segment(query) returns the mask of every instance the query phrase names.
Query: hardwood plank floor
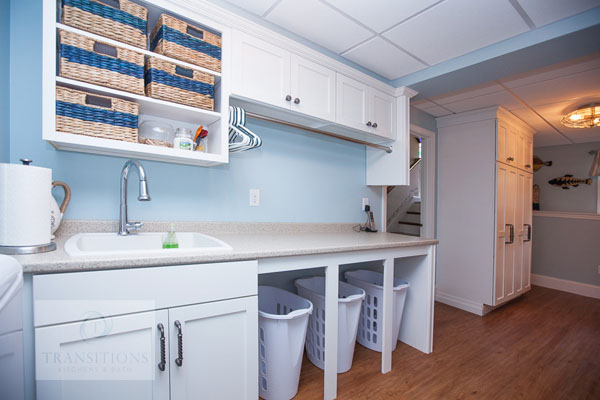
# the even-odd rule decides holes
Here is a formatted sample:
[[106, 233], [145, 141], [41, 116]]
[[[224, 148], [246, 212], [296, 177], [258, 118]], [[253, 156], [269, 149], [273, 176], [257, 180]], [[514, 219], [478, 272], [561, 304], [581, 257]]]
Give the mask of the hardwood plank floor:
[[[352, 370], [338, 376], [338, 398], [343, 399], [581, 399], [600, 399], [600, 300], [588, 298], [541, 287], [533, 287], [531, 291], [518, 299], [482, 317], [439, 303], [435, 304], [434, 350], [432, 354], [426, 355], [400, 342], [393, 355], [393, 370], [385, 376], [380, 373], [380, 355], [357, 344]], [[323, 372], [304, 359], [298, 394], [295, 399], [322, 399]]]

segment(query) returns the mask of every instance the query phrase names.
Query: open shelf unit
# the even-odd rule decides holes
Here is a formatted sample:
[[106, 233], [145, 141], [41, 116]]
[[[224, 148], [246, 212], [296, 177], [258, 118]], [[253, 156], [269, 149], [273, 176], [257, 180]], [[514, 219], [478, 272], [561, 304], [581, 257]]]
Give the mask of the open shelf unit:
[[[223, 77], [228, 70], [228, 53], [225, 49], [229, 42], [229, 33], [228, 29], [191, 10], [164, 0], [135, 1], [148, 8], [148, 36], [159, 15], [164, 12], [208, 29], [221, 35], [222, 41], [222, 64], [221, 73], [123, 43], [60, 23], [61, 4], [59, 0], [44, 2], [43, 21], [43, 138], [59, 150], [73, 151], [201, 166], [210, 166], [229, 162], [228, 142], [228, 117], [229, 99], [228, 84]], [[215, 111], [188, 106], [59, 76], [59, 65], [57, 51], [59, 44], [58, 29], [72, 32], [109, 44], [168, 61], [189, 69], [210, 73], [215, 77]], [[56, 114], [55, 110], [57, 85], [96, 94], [114, 97], [134, 102], [140, 105], [139, 123], [149, 119], [162, 120], [171, 124], [174, 128], [185, 127], [193, 131], [202, 124], [208, 131], [207, 152], [198, 152], [94, 137], [56, 131]]]

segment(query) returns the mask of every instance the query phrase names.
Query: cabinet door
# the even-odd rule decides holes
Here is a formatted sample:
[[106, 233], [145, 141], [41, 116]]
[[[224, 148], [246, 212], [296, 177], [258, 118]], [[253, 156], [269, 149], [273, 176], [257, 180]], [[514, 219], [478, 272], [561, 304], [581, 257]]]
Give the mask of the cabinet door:
[[528, 135], [524, 134], [520, 134], [519, 139], [519, 147], [520, 151], [519, 158], [519, 167], [527, 171], [532, 172], [533, 170], [533, 139]]
[[522, 209], [522, 221], [524, 225], [524, 231], [522, 245], [522, 261], [521, 265], [523, 289], [524, 291], [530, 289], [531, 261], [532, 244], [531, 239], [533, 234], [532, 229], [532, 198], [533, 178], [531, 173], [524, 173], [524, 179], [522, 197], [520, 202]]
[[331, 121], [335, 121], [335, 94], [336, 88], [335, 84], [336, 76], [335, 72], [318, 64], [293, 54], [291, 56], [291, 86], [292, 102], [291, 109], [312, 116]]
[[496, 239], [495, 287], [494, 305], [500, 304], [512, 297], [513, 297], [515, 289], [514, 284], [514, 274], [516, 235], [515, 229], [516, 213], [517, 170], [499, 163], [497, 165], [496, 214], [496, 224], [497, 228]]
[[365, 130], [369, 131], [369, 126], [373, 123], [368, 119], [370, 114], [369, 87], [362, 83], [337, 73], [336, 92], [336, 122], [356, 129]]
[[13, 400], [24, 400], [25, 396], [23, 354], [23, 331], [16, 331], [16, 332], [0, 335], [0, 397]]
[[378, 90], [371, 88], [370, 101], [372, 106], [371, 110], [372, 128], [372, 133], [392, 139], [396, 139], [396, 134], [395, 130], [396, 126], [395, 99], [392, 97]]
[[35, 328], [37, 400], [101, 400], [112, 399], [145, 400], [152, 399], [165, 400], [169, 399], [169, 372], [168, 353], [164, 372], [157, 368], [161, 358], [160, 334], [156, 324], [163, 323], [167, 335], [168, 311], [156, 311], [109, 318], [103, 318], [97, 313], [90, 313], [90, 319], [84, 321], [39, 328]]
[[525, 226], [524, 217], [523, 199], [524, 199], [527, 181], [526, 178], [529, 174], [522, 171], [517, 171], [517, 184], [515, 196], [515, 220], [514, 257], [514, 278], [515, 294], [518, 294], [522, 293], [524, 288], [523, 283], [523, 246], [526, 233], [527, 235], [527, 230]]
[[291, 101], [290, 80], [290, 52], [239, 31], [234, 31], [232, 43], [232, 93], [239, 95], [246, 98], [281, 107], [290, 108]]
[[[255, 400], [258, 396], [258, 319], [257, 296], [169, 309], [170, 332], [171, 372], [171, 400], [212, 399], [210, 400], [250, 399]], [[181, 355], [183, 360], [180, 364], [176, 361]], [[180, 330], [182, 335], [180, 343], [178, 337]]]
[[501, 120], [498, 120], [497, 133], [497, 161], [510, 165], [517, 166], [517, 148], [518, 134], [516, 130], [510, 125]]

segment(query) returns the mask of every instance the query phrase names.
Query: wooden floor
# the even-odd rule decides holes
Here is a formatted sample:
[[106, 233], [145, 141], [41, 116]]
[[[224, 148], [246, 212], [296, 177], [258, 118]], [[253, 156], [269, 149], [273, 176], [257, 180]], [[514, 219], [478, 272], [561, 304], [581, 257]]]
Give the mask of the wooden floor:
[[[352, 370], [338, 376], [338, 399], [565, 399], [600, 399], [600, 300], [584, 297], [540, 287], [534, 287], [529, 293], [483, 317], [477, 316], [439, 303], [435, 304], [434, 350], [432, 354], [426, 355], [400, 342], [393, 355], [393, 369], [389, 374], [380, 375], [380, 355], [357, 344]], [[304, 359], [298, 394], [294, 399], [323, 399], [323, 372]]]

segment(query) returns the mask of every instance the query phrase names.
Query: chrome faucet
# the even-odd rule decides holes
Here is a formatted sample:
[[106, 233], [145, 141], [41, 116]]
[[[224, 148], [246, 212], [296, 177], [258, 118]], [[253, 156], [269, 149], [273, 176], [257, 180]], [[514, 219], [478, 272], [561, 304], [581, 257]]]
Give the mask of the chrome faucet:
[[138, 201], [150, 201], [151, 199], [149, 195], [148, 190], [145, 170], [139, 161], [135, 160], [128, 160], [123, 167], [121, 174], [120, 187], [120, 213], [119, 230], [118, 234], [124, 236], [129, 234], [131, 230], [137, 231], [143, 227], [143, 222], [128, 222], [127, 211], [127, 181], [130, 167], [136, 167], [139, 178], [139, 192]]

